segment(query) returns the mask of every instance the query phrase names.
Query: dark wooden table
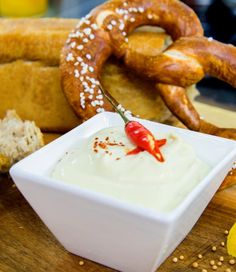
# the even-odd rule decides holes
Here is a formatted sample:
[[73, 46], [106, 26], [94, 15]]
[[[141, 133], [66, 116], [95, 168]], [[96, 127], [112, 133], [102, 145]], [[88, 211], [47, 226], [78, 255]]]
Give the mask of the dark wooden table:
[[[106, 272], [114, 270], [76, 256], [66, 251], [56, 240], [29, 205], [15, 186], [10, 178], [6, 176], [0, 176], [0, 271], [3, 272], [58, 271], [87, 271]], [[178, 272], [201, 271], [201, 269], [192, 268], [192, 263], [197, 260], [201, 268], [206, 267], [210, 271], [209, 259], [216, 259], [221, 255], [225, 256], [225, 261], [231, 259], [226, 253], [226, 249], [219, 244], [227, 239], [223, 230], [229, 229], [236, 220], [236, 187], [232, 187], [217, 193], [191, 232], [173, 254], [165, 262], [158, 270], [161, 272]], [[224, 261], [224, 267], [218, 268], [217, 272], [225, 271], [225, 267], [231, 267], [232, 271], [236, 271], [236, 265], [231, 266]], [[180, 255], [184, 255], [185, 259], [176, 263], [172, 261], [173, 256], [179, 257]], [[210, 251], [213, 245], [217, 246], [217, 252]], [[204, 256], [201, 260], [197, 257], [200, 253]], [[85, 264], [80, 265], [82, 260]]]

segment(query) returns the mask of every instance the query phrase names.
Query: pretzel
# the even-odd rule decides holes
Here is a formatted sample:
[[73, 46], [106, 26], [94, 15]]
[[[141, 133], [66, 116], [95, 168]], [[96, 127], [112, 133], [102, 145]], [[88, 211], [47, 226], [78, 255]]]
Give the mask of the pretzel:
[[200, 80], [207, 74], [218, 78], [236, 87], [236, 49], [234, 46], [221, 43], [210, 38], [200, 37], [184, 37], [179, 39], [167, 48], [164, 53], [153, 56], [147, 56], [143, 54], [138, 50], [129, 50], [124, 58], [125, 64], [139, 73], [146, 76], [151, 79], [163, 83], [157, 83], [156, 86], [160, 95], [171, 112], [177, 117], [189, 128], [193, 130], [215, 135], [236, 140], [236, 129], [224, 128], [219, 128], [202, 120], [190, 101], [189, 100], [183, 87], [196, 83]]
[[[112, 109], [109, 103], [104, 99], [99, 87], [99, 79], [102, 66], [106, 60], [111, 54], [124, 59], [125, 64], [142, 75], [157, 81], [156, 87], [170, 111], [176, 116], [190, 129], [229, 138], [236, 139], [236, 130], [219, 128], [202, 120], [186, 95], [185, 87], [197, 82], [207, 73], [226, 81], [235, 87], [236, 82], [235, 60], [236, 56], [234, 46], [226, 45], [203, 37], [203, 30], [197, 17], [192, 10], [179, 1], [151, 1], [147, 2], [139, 0], [126, 2], [115, 0], [106, 3], [97, 8], [90, 14], [81, 20], [76, 29], [71, 33], [66, 45], [63, 50], [61, 61], [61, 69], [63, 89], [70, 103], [77, 114], [85, 120], [99, 112], [106, 110], [111, 111]], [[150, 56], [135, 48], [130, 43], [127, 35], [140, 25], [158, 25], [166, 29], [175, 41], [164, 53]]]
[[202, 79], [207, 74], [220, 79], [228, 83], [234, 87], [236, 87], [236, 48], [232, 45], [227, 45], [212, 39], [213, 38], [199, 37], [182, 37], [175, 42], [162, 54], [150, 57], [143, 54], [138, 53], [134, 50], [129, 50], [124, 57], [124, 61], [126, 65], [141, 74], [159, 82], [186, 87], [196, 83]]
[[107, 110], [112, 110], [110, 104], [104, 99], [99, 86], [99, 80], [102, 67], [107, 58], [112, 54], [119, 58], [129, 55], [130, 50], [129, 45], [128, 34], [138, 27], [144, 25], [157, 25], [165, 29], [171, 36], [175, 40], [181, 37], [196, 36], [203, 36], [203, 30], [199, 20], [194, 11], [178, 0], [152, 0], [148, 1], [142, 0], [132, 0], [126, 1], [118, 0], [114, 0], [105, 3], [98, 7], [80, 21], [76, 28], [70, 35], [65, 46], [62, 51], [61, 62], [61, 76], [63, 89], [70, 103], [77, 114], [84, 120], [88, 119], [97, 113]]

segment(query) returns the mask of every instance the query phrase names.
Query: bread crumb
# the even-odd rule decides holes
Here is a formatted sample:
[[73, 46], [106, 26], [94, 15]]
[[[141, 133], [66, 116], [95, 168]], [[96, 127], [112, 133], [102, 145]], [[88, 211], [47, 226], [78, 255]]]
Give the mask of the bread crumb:
[[38, 149], [43, 146], [43, 136], [40, 130], [33, 121], [22, 121], [21, 119], [14, 110], [8, 110], [5, 117], [0, 121], [0, 149], [1, 159], [4, 155], [6, 160], [8, 160], [8, 162], [5, 161], [5, 166], [3, 170], [3, 160], [0, 159], [0, 172], [8, 171], [11, 165], [27, 156]]

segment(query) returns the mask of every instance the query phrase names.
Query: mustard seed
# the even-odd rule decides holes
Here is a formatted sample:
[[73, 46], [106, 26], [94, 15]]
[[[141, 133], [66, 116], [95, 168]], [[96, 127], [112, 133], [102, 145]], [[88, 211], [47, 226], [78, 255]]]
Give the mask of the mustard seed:
[[229, 231], [227, 230], [225, 230], [224, 233], [226, 235], [228, 235]]
[[202, 269], [201, 272], [208, 272], [207, 269]]
[[213, 265], [212, 268], [213, 270], [217, 270], [218, 267], [215, 265]]
[[229, 264], [234, 265], [235, 264], [235, 260], [234, 259], [230, 259], [229, 262]]
[[210, 260], [210, 264], [211, 266], [215, 265], [215, 261], [214, 260]]
[[222, 241], [221, 244], [222, 248], [223, 247], [225, 246], [225, 242]]
[[222, 262], [220, 261], [218, 261], [217, 264], [218, 266], [222, 266]]
[[179, 259], [182, 260], [184, 260], [184, 256], [182, 255], [180, 255]]
[[224, 257], [222, 256], [220, 256], [219, 259], [222, 263], [224, 261]]
[[202, 259], [203, 255], [202, 257], [202, 254], [198, 254], [198, 258], [201, 259]]
[[197, 268], [198, 267], [198, 263], [196, 262], [195, 261], [192, 265], [193, 268]]
[[84, 265], [84, 261], [79, 261], [79, 265], [82, 266]]
[[178, 258], [176, 257], [175, 257], [171, 260], [175, 263], [179, 262], [178, 261]]
[[227, 272], [231, 272], [231, 270], [232, 269], [228, 268], [224, 271]]
[[214, 253], [217, 249], [217, 247], [216, 246], [212, 246], [212, 250]]

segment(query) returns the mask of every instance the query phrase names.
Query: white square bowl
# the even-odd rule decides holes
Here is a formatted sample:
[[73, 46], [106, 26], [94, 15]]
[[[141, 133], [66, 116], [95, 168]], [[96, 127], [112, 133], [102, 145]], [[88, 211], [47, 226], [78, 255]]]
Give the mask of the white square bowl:
[[17, 186], [29, 203], [58, 240], [68, 251], [121, 271], [132, 272], [146, 272], [155, 271], [158, 267], [171, 253], [184, 238], [194, 225], [220, 185], [236, 158], [236, 142], [217, 137], [194, 132], [144, 120], [138, 120], [153, 131], [174, 132], [178, 134], [193, 146], [198, 156], [213, 168], [210, 172], [183, 201], [179, 206], [169, 213], [161, 213], [120, 201], [111, 197], [82, 188], [78, 185], [67, 184], [50, 178], [50, 173], [57, 162], [65, 153], [69, 149], [81, 138], [87, 137], [99, 130], [106, 127], [124, 124], [118, 114], [110, 113], [101, 113], [71, 131], [18, 163], [11, 168], [10, 173]]

